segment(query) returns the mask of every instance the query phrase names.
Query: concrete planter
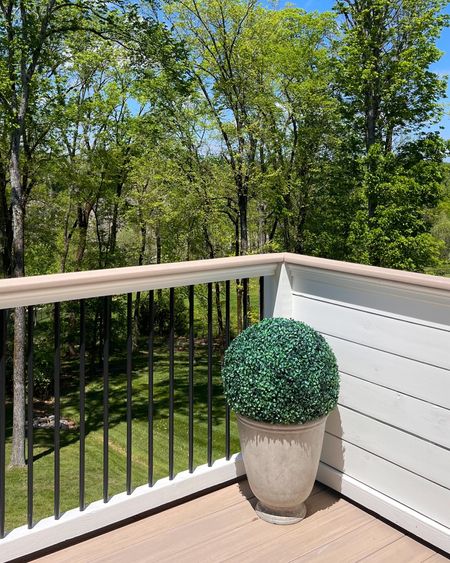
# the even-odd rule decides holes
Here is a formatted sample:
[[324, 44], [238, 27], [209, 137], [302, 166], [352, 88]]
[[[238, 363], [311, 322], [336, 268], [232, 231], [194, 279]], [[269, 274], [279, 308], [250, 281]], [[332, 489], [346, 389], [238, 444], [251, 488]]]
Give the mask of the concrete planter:
[[306, 514], [305, 501], [311, 493], [316, 477], [322, 446], [327, 416], [302, 425], [277, 425], [259, 422], [237, 414], [241, 449], [249, 484], [258, 501], [256, 508], [257, 515], [264, 520], [277, 524], [293, 524], [303, 519]]

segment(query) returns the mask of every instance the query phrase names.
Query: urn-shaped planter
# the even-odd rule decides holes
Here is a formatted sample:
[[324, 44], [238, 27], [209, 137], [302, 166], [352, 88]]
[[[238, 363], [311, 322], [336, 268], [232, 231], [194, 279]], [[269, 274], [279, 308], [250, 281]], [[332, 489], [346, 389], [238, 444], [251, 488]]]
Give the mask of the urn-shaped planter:
[[248, 480], [251, 488], [258, 501], [255, 510], [259, 517], [269, 522], [277, 524], [295, 524], [306, 516], [305, 501], [309, 496], [314, 485], [320, 459], [326, 420], [326, 416], [311, 422], [299, 425], [280, 425], [258, 422], [243, 416], [237, 415], [241, 448]]
[[306, 514], [305, 502], [313, 488], [320, 458], [327, 415], [336, 406], [339, 389], [339, 378], [335, 356], [324, 338], [308, 325], [291, 319], [275, 318], [265, 320], [248, 328], [233, 341], [226, 352], [222, 372], [225, 396], [230, 407], [236, 412], [243, 458], [249, 484], [257, 499], [256, 512], [260, 518], [275, 524], [293, 524], [303, 519]]

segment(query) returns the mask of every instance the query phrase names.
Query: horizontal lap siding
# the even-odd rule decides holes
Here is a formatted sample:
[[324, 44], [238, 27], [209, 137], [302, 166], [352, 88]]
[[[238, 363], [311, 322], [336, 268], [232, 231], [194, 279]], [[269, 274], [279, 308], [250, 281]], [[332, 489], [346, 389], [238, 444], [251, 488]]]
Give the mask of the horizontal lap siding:
[[368, 312], [361, 308], [352, 307], [346, 303], [338, 304], [307, 296], [293, 295], [293, 312], [294, 318], [304, 321], [326, 335], [334, 336], [400, 356], [450, 370], [450, 331], [440, 329], [406, 320], [391, 317], [385, 312]]
[[416, 399], [404, 394], [370, 383], [349, 375], [341, 373], [341, 379], [339, 403], [347, 407], [404, 431], [444, 447], [450, 448], [450, 411], [429, 403]]
[[[340, 408], [329, 416], [322, 457], [322, 462], [440, 524], [450, 527], [450, 330], [442, 321], [446, 318], [442, 311], [450, 312], [443, 296], [417, 296], [420, 318], [414, 318], [414, 299], [409, 288], [402, 297], [402, 289], [371, 285], [367, 294], [367, 307], [363, 306], [363, 292], [358, 279], [355, 303], [351, 303], [352, 287], [345, 288], [342, 280], [335, 276], [324, 276], [320, 284], [311, 279], [298, 281], [294, 272], [292, 309], [294, 318], [306, 322], [324, 334], [335, 352], [341, 373]], [[308, 290], [308, 294], [300, 293], [299, 289]], [[427, 313], [426, 302], [431, 306]], [[333, 294], [333, 282], [337, 288]]]
[[323, 462], [368, 485], [374, 489], [394, 499], [444, 525], [450, 528], [450, 494], [449, 490], [423, 478], [365, 450], [344, 441], [329, 434], [325, 434], [322, 458]]
[[328, 417], [326, 429], [327, 433], [351, 443], [401, 467], [417, 474], [450, 490], [449, 451], [446, 449], [424, 440], [418, 440], [416, 436], [410, 434], [343, 406], [339, 405]]
[[325, 337], [339, 358], [339, 367], [342, 372], [353, 375], [370, 382], [439, 406], [450, 409], [450, 372], [445, 369], [420, 362], [365, 346], [346, 340], [332, 336]]
[[311, 295], [317, 298], [334, 301], [381, 312], [388, 311], [392, 315], [411, 317], [417, 320], [430, 323], [440, 324], [448, 328], [450, 315], [450, 293], [439, 290], [390, 282], [378, 279], [371, 279], [354, 275], [306, 268], [290, 267], [292, 292], [306, 295]]

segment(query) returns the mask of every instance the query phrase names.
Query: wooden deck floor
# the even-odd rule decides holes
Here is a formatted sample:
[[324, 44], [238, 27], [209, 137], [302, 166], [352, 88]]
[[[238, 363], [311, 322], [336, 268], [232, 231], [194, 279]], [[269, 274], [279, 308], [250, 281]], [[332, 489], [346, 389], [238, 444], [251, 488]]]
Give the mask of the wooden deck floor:
[[308, 516], [302, 523], [292, 526], [277, 526], [266, 523], [257, 518], [253, 510], [255, 502], [247, 483], [243, 481], [151, 516], [36, 560], [42, 563], [60, 562], [69, 563], [106, 562], [128, 563], [162, 561], [203, 563], [225, 561], [255, 562], [326, 561], [336, 563], [360, 561], [399, 563], [427, 561], [433, 563], [447, 559], [432, 550], [322, 487], [317, 485], [308, 501]]

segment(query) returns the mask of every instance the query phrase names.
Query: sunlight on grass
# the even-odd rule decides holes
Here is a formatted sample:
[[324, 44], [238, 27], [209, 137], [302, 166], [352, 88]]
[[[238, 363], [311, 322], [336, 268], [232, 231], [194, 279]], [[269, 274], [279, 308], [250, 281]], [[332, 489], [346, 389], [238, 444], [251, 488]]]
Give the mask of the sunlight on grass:
[[[73, 420], [76, 424], [75, 430], [61, 430], [61, 513], [79, 506], [79, 395], [76, 359], [62, 369], [61, 417]], [[124, 357], [111, 357], [110, 369], [109, 412], [109, 496], [125, 491], [126, 486], [126, 366]], [[145, 338], [133, 355], [132, 488], [148, 483], [148, 376]], [[103, 458], [103, 390], [101, 376], [97, 373], [86, 383], [86, 431], [85, 500], [87, 504], [102, 498]], [[196, 295], [196, 334], [194, 380], [194, 466], [207, 463], [207, 347], [204, 339], [206, 314], [202, 294]], [[155, 342], [154, 361], [154, 481], [168, 476], [168, 422], [169, 408], [168, 377], [169, 369], [167, 343], [163, 338]], [[34, 433], [34, 522], [53, 514], [54, 434], [52, 429], [36, 429]], [[176, 342], [175, 366], [174, 426], [175, 430], [174, 457], [176, 473], [188, 469], [188, 351], [184, 339]], [[26, 524], [27, 512], [27, 468], [6, 470], [6, 530]], [[213, 353], [213, 460], [225, 457], [225, 405], [220, 374], [221, 357], [218, 346]], [[250, 296], [253, 307], [251, 322], [257, 319], [258, 288], [255, 280], [250, 287]], [[231, 453], [240, 451], [235, 419], [232, 415], [231, 428]], [[231, 290], [231, 317], [236, 320], [236, 297]], [[9, 427], [6, 457], [10, 455], [10, 431]], [[50, 415], [54, 406], [50, 400], [45, 407]], [[11, 422], [11, 404], [7, 408], [7, 418]], [[232, 334], [237, 332], [236, 322], [232, 320]]]
[[[110, 382], [109, 481], [110, 496], [125, 490], [126, 454], [126, 378], [123, 372], [112, 374]], [[103, 453], [102, 392], [100, 383], [91, 382], [86, 387], [86, 503], [102, 498]], [[154, 480], [165, 477], [168, 473], [168, 386], [167, 382], [168, 364], [161, 349], [156, 354], [154, 389]], [[34, 432], [34, 521], [53, 514], [53, 431], [40, 429]], [[132, 451], [133, 467], [132, 471], [133, 487], [147, 484], [147, 372], [143, 369], [133, 373], [133, 440]], [[177, 352], [175, 371], [175, 441], [174, 457], [176, 473], [188, 468], [188, 411], [187, 388], [188, 360], [187, 352]], [[207, 378], [206, 349], [197, 352], [197, 362], [195, 374], [194, 421], [194, 458], [196, 466], [206, 463], [207, 449]], [[72, 431], [61, 431], [61, 510], [65, 511], [78, 506], [79, 491], [78, 484], [79, 451], [78, 430]], [[6, 525], [9, 530], [26, 523], [27, 497], [27, 473], [26, 469], [8, 469], [6, 487]], [[216, 355], [214, 368], [213, 435], [213, 459], [223, 458], [225, 454], [225, 405], [222, 394], [218, 359]], [[78, 421], [78, 392], [68, 394], [63, 398], [62, 416]], [[234, 419], [231, 430], [231, 452], [240, 451]]]

